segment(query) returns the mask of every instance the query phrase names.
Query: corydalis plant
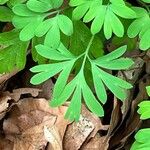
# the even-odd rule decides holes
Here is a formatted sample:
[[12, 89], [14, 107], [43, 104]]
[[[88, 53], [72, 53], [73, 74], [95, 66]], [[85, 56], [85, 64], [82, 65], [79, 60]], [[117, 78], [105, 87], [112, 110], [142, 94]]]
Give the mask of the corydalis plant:
[[[131, 148], [131, 150], [149, 150], [150, 146], [150, 138], [149, 140], [150, 134], [150, 128], [144, 128], [146, 129], [141, 129], [136, 133], [135, 138], [136, 141], [133, 144]], [[138, 112], [140, 115], [140, 119], [143, 120], [150, 119], [150, 100], [144, 100], [146, 101], [142, 101], [138, 106], [139, 106]], [[150, 86], [149, 86], [145, 89], [147, 89], [147, 92], [150, 97]]]
[[[62, 5], [63, 1], [64, 0], [50, 0], [52, 1], [46, 0], [28, 0], [26, 4], [20, 4], [16, 5], [13, 7], [13, 11], [15, 15], [12, 21], [14, 26], [18, 29], [22, 29], [20, 33], [20, 40], [25, 41], [31, 40], [34, 36], [41, 37], [45, 35], [45, 37], [44, 44], [53, 47], [57, 47], [60, 43], [60, 31], [61, 31], [66, 35], [70, 36], [73, 32], [73, 25], [71, 20], [66, 16], [62, 14], [60, 14], [61, 9], [57, 9]], [[48, 16], [54, 16], [52, 17], [48, 18], [50, 17]]]
[[[104, 112], [102, 106], [107, 100], [107, 90], [110, 90], [119, 100], [126, 100], [126, 91], [132, 87], [130, 84], [116, 76], [111, 74], [112, 70], [121, 70], [128, 69], [133, 64], [132, 60], [123, 56], [126, 50], [126, 46], [120, 45], [121, 47], [103, 56], [104, 52], [103, 47], [106, 40], [117, 37], [118, 38], [125, 36], [136, 39], [129, 42], [135, 41], [138, 36], [140, 40], [139, 45], [140, 49], [145, 50], [150, 47], [149, 43], [149, 5], [148, 7], [149, 0], [138, 0], [143, 7], [134, 7], [126, 1], [122, 0], [70, 0], [67, 5], [63, 5], [64, 0], [16, 0], [14, 1], [10, 0], [6, 1], [4, 0], [3, 3], [7, 2], [3, 8], [4, 12], [10, 12], [6, 19], [3, 12], [0, 11], [0, 21], [12, 21], [15, 28], [15, 30], [0, 34], [0, 43], [5, 45], [4, 39], [10, 43], [0, 51], [1, 66], [5, 66], [2, 64], [8, 64], [8, 68], [1, 67], [0, 72], [8, 72], [16, 68], [23, 69], [25, 65], [27, 50], [31, 39], [32, 43], [31, 48], [33, 59], [41, 64], [31, 68], [31, 71], [35, 73], [30, 82], [34, 84], [39, 84], [52, 77], [56, 78], [52, 99], [50, 103], [53, 107], [59, 106], [68, 100], [72, 100], [65, 117], [74, 120], [78, 120], [80, 113], [82, 100], [84, 100], [86, 104], [91, 111], [99, 116], [103, 116]], [[12, 58], [10, 54], [16, 54], [16, 57]], [[18, 48], [15, 46], [17, 40]], [[6, 61], [8, 56], [10, 62]], [[6, 37], [10, 35], [10, 39]]]
[[[54, 107], [58, 107], [64, 103], [70, 98], [71, 102], [65, 117], [73, 121], [74, 120], [78, 121], [80, 116], [82, 98], [90, 110], [94, 113], [99, 116], [103, 116], [104, 112], [101, 104], [105, 104], [107, 99], [106, 87], [118, 98], [122, 100], [126, 100], [126, 90], [132, 87], [130, 84], [123, 80], [108, 73], [105, 69], [117, 70], [121, 70], [128, 69], [133, 63], [132, 59], [126, 58], [119, 58], [124, 54], [126, 50], [126, 46], [120, 47], [115, 51], [109, 54], [95, 59], [89, 55], [89, 52], [94, 39], [95, 34], [100, 31], [104, 21], [104, 31], [106, 38], [110, 38], [113, 32], [120, 37], [123, 36], [124, 32], [123, 26], [120, 21], [115, 14], [119, 14], [117, 11], [117, 5], [120, 9], [124, 8], [131, 12], [125, 15], [123, 11], [120, 15], [124, 18], [134, 18], [135, 16], [134, 11], [127, 7], [123, 1], [120, 1], [119, 6], [115, 1], [111, 1], [111, 5], [110, 3], [109, 6], [103, 5], [100, 0], [98, 4], [100, 10], [105, 10], [96, 13], [95, 15], [103, 13], [102, 17], [105, 18], [101, 23], [101, 27], [99, 24], [94, 24], [94, 29], [96, 31], [91, 30], [93, 35], [89, 41], [84, 51], [78, 55], [76, 55], [66, 48], [64, 44], [61, 42], [60, 29], [65, 35], [70, 36], [73, 32], [73, 25], [71, 20], [66, 16], [62, 14], [60, 8], [63, 2], [62, 0], [53, 1], [45, 0], [47, 1], [39, 0], [30, 0], [26, 2], [28, 3], [15, 5], [13, 8], [15, 15], [13, 19], [13, 24], [17, 29], [21, 29], [20, 36], [21, 41], [27, 41], [31, 39], [35, 36], [38, 37], [42, 37], [45, 35], [44, 39], [44, 43], [36, 46], [35, 47], [38, 54], [47, 59], [52, 63], [35, 66], [30, 70], [37, 74], [32, 77], [31, 82], [33, 84], [39, 84], [56, 75], [59, 74], [56, 82], [54, 88], [52, 100], [50, 101], [50, 105]], [[87, 68], [86, 65], [89, 65], [93, 84], [96, 94], [96, 96], [89, 85], [89, 83], [85, 76], [85, 72]], [[88, 1], [88, 7], [93, 6], [93, 2], [96, 5], [98, 1]], [[81, 12], [75, 12], [75, 9], [73, 13], [73, 18], [77, 15], [81, 15]], [[119, 24], [119, 28], [114, 25], [112, 22], [113, 21], [118, 21]], [[75, 68], [78, 63], [78, 72], [75, 74], [73, 74]], [[74, 76], [72, 80], [68, 81], [70, 74]], [[72, 5], [75, 1], [71, 1], [70, 3], [71, 7]], [[108, 22], [109, 18], [113, 18], [111, 22]], [[108, 28], [110, 23], [111, 23], [111, 28]], [[94, 19], [87, 15], [87, 17], [92, 19]], [[82, 3], [85, 5], [86, 0]], [[98, 27], [98, 32], [95, 28]], [[83, 2], [76, 1], [80, 3]], [[100, 20], [100, 15], [98, 19]], [[79, 19], [83, 17], [81, 16]], [[92, 20], [88, 20], [88, 22]]]
[[[61, 44], [58, 49], [53, 49], [44, 45], [38, 45], [36, 48], [38, 53], [44, 57], [48, 59], [57, 61], [57, 63], [45, 64], [36, 66], [31, 69], [32, 72], [37, 73], [36, 75], [32, 77], [31, 82], [33, 84], [39, 84], [45, 81], [55, 75], [59, 73], [60, 74], [57, 80], [54, 88], [53, 97], [50, 103], [52, 107], [60, 106], [70, 98], [71, 98], [71, 102], [65, 117], [71, 120], [78, 120], [80, 115], [82, 96], [86, 104], [90, 110], [94, 113], [99, 116], [103, 116], [104, 112], [102, 107], [100, 103], [105, 104], [107, 97], [105, 86], [106, 86], [113, 92], [115, 96], [124, 101], [126, 97], [126, 89], [130, 89], [132, 86], [125, 81], [119, 78], [115, 77], [103, 70], [104, 69], [120, 70], [129, 68], [133, 63], [132, 59], [126, 58], [119, 58], [124, 54], [126, 50], [126, 46], [121, 47], [109, 54], [94, 60], [89, 57], [89, 50], [93, 40], [94, 36], [93, 35], [83, 54], [76, 56], [71, 53]], [[97, 97], [96, 97], [91, 89], [88, 84], [85, 77], [84, 72], [85, 66], [87, 61], [89, 61], [91, 66], [91, 72], [93, 77], [93, 81]], [[75, 64], [80, 58], [83, 58], [81, 63], [79, 72], [75, 76], [69, 83], [68, 81], [69, 76], [72, 71]]]

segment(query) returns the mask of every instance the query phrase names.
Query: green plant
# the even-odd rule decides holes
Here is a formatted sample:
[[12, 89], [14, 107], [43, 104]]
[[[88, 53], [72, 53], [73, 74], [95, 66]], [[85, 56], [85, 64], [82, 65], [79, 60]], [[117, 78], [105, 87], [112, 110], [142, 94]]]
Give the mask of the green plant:
[[[150, 144], [150, 138], [149, 140], [150, 134], [150, 128], [144, 128], [146, 129], [141, 129], [136, 133], [135, 137], [136, 141], [133, 144], [131, 148], [131, 150], [149, 150]], [[149, 100], [141, 102], [138, 106], [139, 106], [138, 112], [140, 115], [140, 119], [143, 120], [150, 119], [150, 101]], [[150, 97], [150, 86], [147, 87], [147, 92]]]
[[[145, 8], [138, 7], [134, 7], [129, 3], [123, 0], [70, 0], [68, 4], [62, 0], [0, 0], [0, 4], [6, 4], [0, 7], [0, 21], [5, 22], [12, 22], [14, 29], [12, 31], [6, 32], [0, 34], [0, 43], [2, 46], [0, 53], [1, 66], [8, 66], [6, 67], [0, 67], [0, 72], [2, 73], [9, 72], [15, 69], [22, 70], [26, 63], [26, 57], [27, 53], [32, 54], [33, 60], [39, 64], [29, 70], [35, 74], [31, 79], [32, 84], [36, 85], [41, 83], [52, 77], [57, 78], [55, 85], [52, 99], [49, 104], [53, 107], [60, 106], [70, 98], [71, 102], [65, 116], [67, 119], [78, 121], [80, 116], [82, 98], [84, 100], [87, 106], [92, 112], [101, 117], [104, 113], [102, 105], [106, 103], [107, 99], [107, 88], [120, 100], [125, 100], [127, 96], [127, 90], [132, 88], [132, 85], [111, 73], [112, 70], [125, 70], [130, 68], [134, 64], [133, 60], [124, 56], [127, 48], [121, 41], [117, 49], [107, 54], [107, 52], [103, 49], [105, 41], [109, 39], [124, 38], [128, 39], [129, 44], [137, 41], [129, 38], [137, 37], [139, 33], [140, 42], [139, 46], [141, 50], [146, 50], [150, 47], [148, 35], [150, 35], [149, 24], [149, 8], [144, 2], [149, 3], [150, 0], [140, 1]], [[15, 54], [15, 58], [11, 56]], [[134, 47], [137, 44], [133, 44]], [[74, 78], [70, 78], [71, 75]]]

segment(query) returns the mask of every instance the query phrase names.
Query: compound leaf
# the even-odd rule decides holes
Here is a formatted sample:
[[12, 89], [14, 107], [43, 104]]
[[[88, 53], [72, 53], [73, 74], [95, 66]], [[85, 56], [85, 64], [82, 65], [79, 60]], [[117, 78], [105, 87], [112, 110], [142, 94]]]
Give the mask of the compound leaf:
[[27, 2], [27, 6], [31, 11], [43, 13], [43, 12], [47, 12], [48, 10], [52, 9], [52, 5], [51, 4], [49, 0], [49, 2], [45, 0], [46, 1], [41, 0], [37, 1], [39, 0], [30, 0]]
[[12, 21], [13, 16], [13, 12], [7, 7], [3, 6], [0, 6], [0, 21], [4, 22], [8, 22]]
[[59, 15], [57, 19], [58, 19], [58, 24], [60, 29], [64, 34], [69, 36], [72, 35], [73, 31], [73, 23], [72, 22], [67, 16], [63, 15]]
[[98, 68], [93, 65], [92, 66], [93, 80], [95, 89], [97, 96], [102, 103], [105, 104], [107, 99], [107, 94], [103, 83], [100, 76], [99, 77], [99, 72]]

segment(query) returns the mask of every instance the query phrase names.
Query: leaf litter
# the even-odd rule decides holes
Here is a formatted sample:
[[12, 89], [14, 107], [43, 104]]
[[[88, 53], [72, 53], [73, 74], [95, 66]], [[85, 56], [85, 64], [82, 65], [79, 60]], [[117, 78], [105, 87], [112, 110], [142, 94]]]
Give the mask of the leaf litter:
[[[137, 131], [142, 124], [136, 112], [137, 105], [141, 100], [149, 98], [148, 97], [144, 89], [145, 86], [150, 84], [150, 72], [148, 67], [149, 61], [149, 54], [147, 51], [146, 55], [141, 55], [145, 57], [138, 56], [134, 58], [135, 63], [133, 67], [126, 71], [122, 71], [118, 73], [118, 76], [130, 82], [135, 84], [133, 90], [128, 91], [128, 96], [127, 100], [123, 103], [118, 101], [116, 97], [109, 97], [108, 101], [113, 105], [109, 112], [110, 117], [107, 122], [104, 118], [99, 118], [90, 112], [83, 103], [82, 106], [82, 111], [79, 122], [70, 122], [64, 119], [64, 115], [66, 112], [69, 103], [65, 103], [63, 106], [56, 108], [51, 108], [48, 103], [47, 99], [51, 98], [51, 93], [48, 92], [53, 88], [53, 84], [52, 80], [47, 81], [39, 86], [32, 86], [26, 83], [21, 87], [17, 85], [15, 89], [9, 89], [7, 83], [13, 82], [15, 83], [12, 79], [18, 71], [12, 73], [0, 75], [0, 126], [1, 130], [0, 135], [0, 150], [70, 150], [100, 150], [98, 149], [107, 150], [117, 150], [122, 149], [129, 150], [132, 143], [133, 133]], [[105, 109], [108, 109], [109, 103], [105, 105]], [[27, 79], [30, 78], [24, 74], [24, 78]], [[142, 76], [145, 71], [146, 75]]]

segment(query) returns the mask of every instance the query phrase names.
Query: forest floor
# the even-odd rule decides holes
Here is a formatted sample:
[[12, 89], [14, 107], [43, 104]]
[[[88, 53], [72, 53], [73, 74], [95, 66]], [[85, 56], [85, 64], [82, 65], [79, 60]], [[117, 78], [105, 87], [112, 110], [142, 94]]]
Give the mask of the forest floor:
[[[133, 142], [135, 133], [139, 128], [148, 126], [150, 123], [149, 121], [141, 122], [137, 113], [137, 106], [140, 101], [148, 98], [145, 87], [150, 84], [150, 68], [148, 67], [150, 64], [150, 52], [142, 52], [135, 50], [126, 54], [134, 59], [135, 63], [130, 70], [118, 72], [118, 76], [125, 78], [133, 84], [134, 88], [128, 92], [128, 96], [127, 100], [123, 102], [119, 101], [110, 93], [108, 93], [108, 100], [104, 107], [105, 111], [105, 115], [103, 118], [99, 118], [92, 114], [83, 103], [82, 112], [79, 122], [70, 122], [64, 119], [64, 115], [68, 106], [69, 102], [58, 108], [51, 108], [47, 100], [51, 99], [51, 95], [54, 83], [51, 79], [38, 86], [34, 86], [28, 83], [32, 75], [29, 71], [31, 65], [30, 61], [30, 57], [28, 57], [28, 63], [25, 69], [19, 72], [15, 71], [8, 74], [1, 74], [0, 77], [0, 144], [0, 150], [71, 150], [79, 150], [77, 149], [86, 150], [129, 150], [131, 145]], [[107, 49], [111, 50], [111, 46]]]

